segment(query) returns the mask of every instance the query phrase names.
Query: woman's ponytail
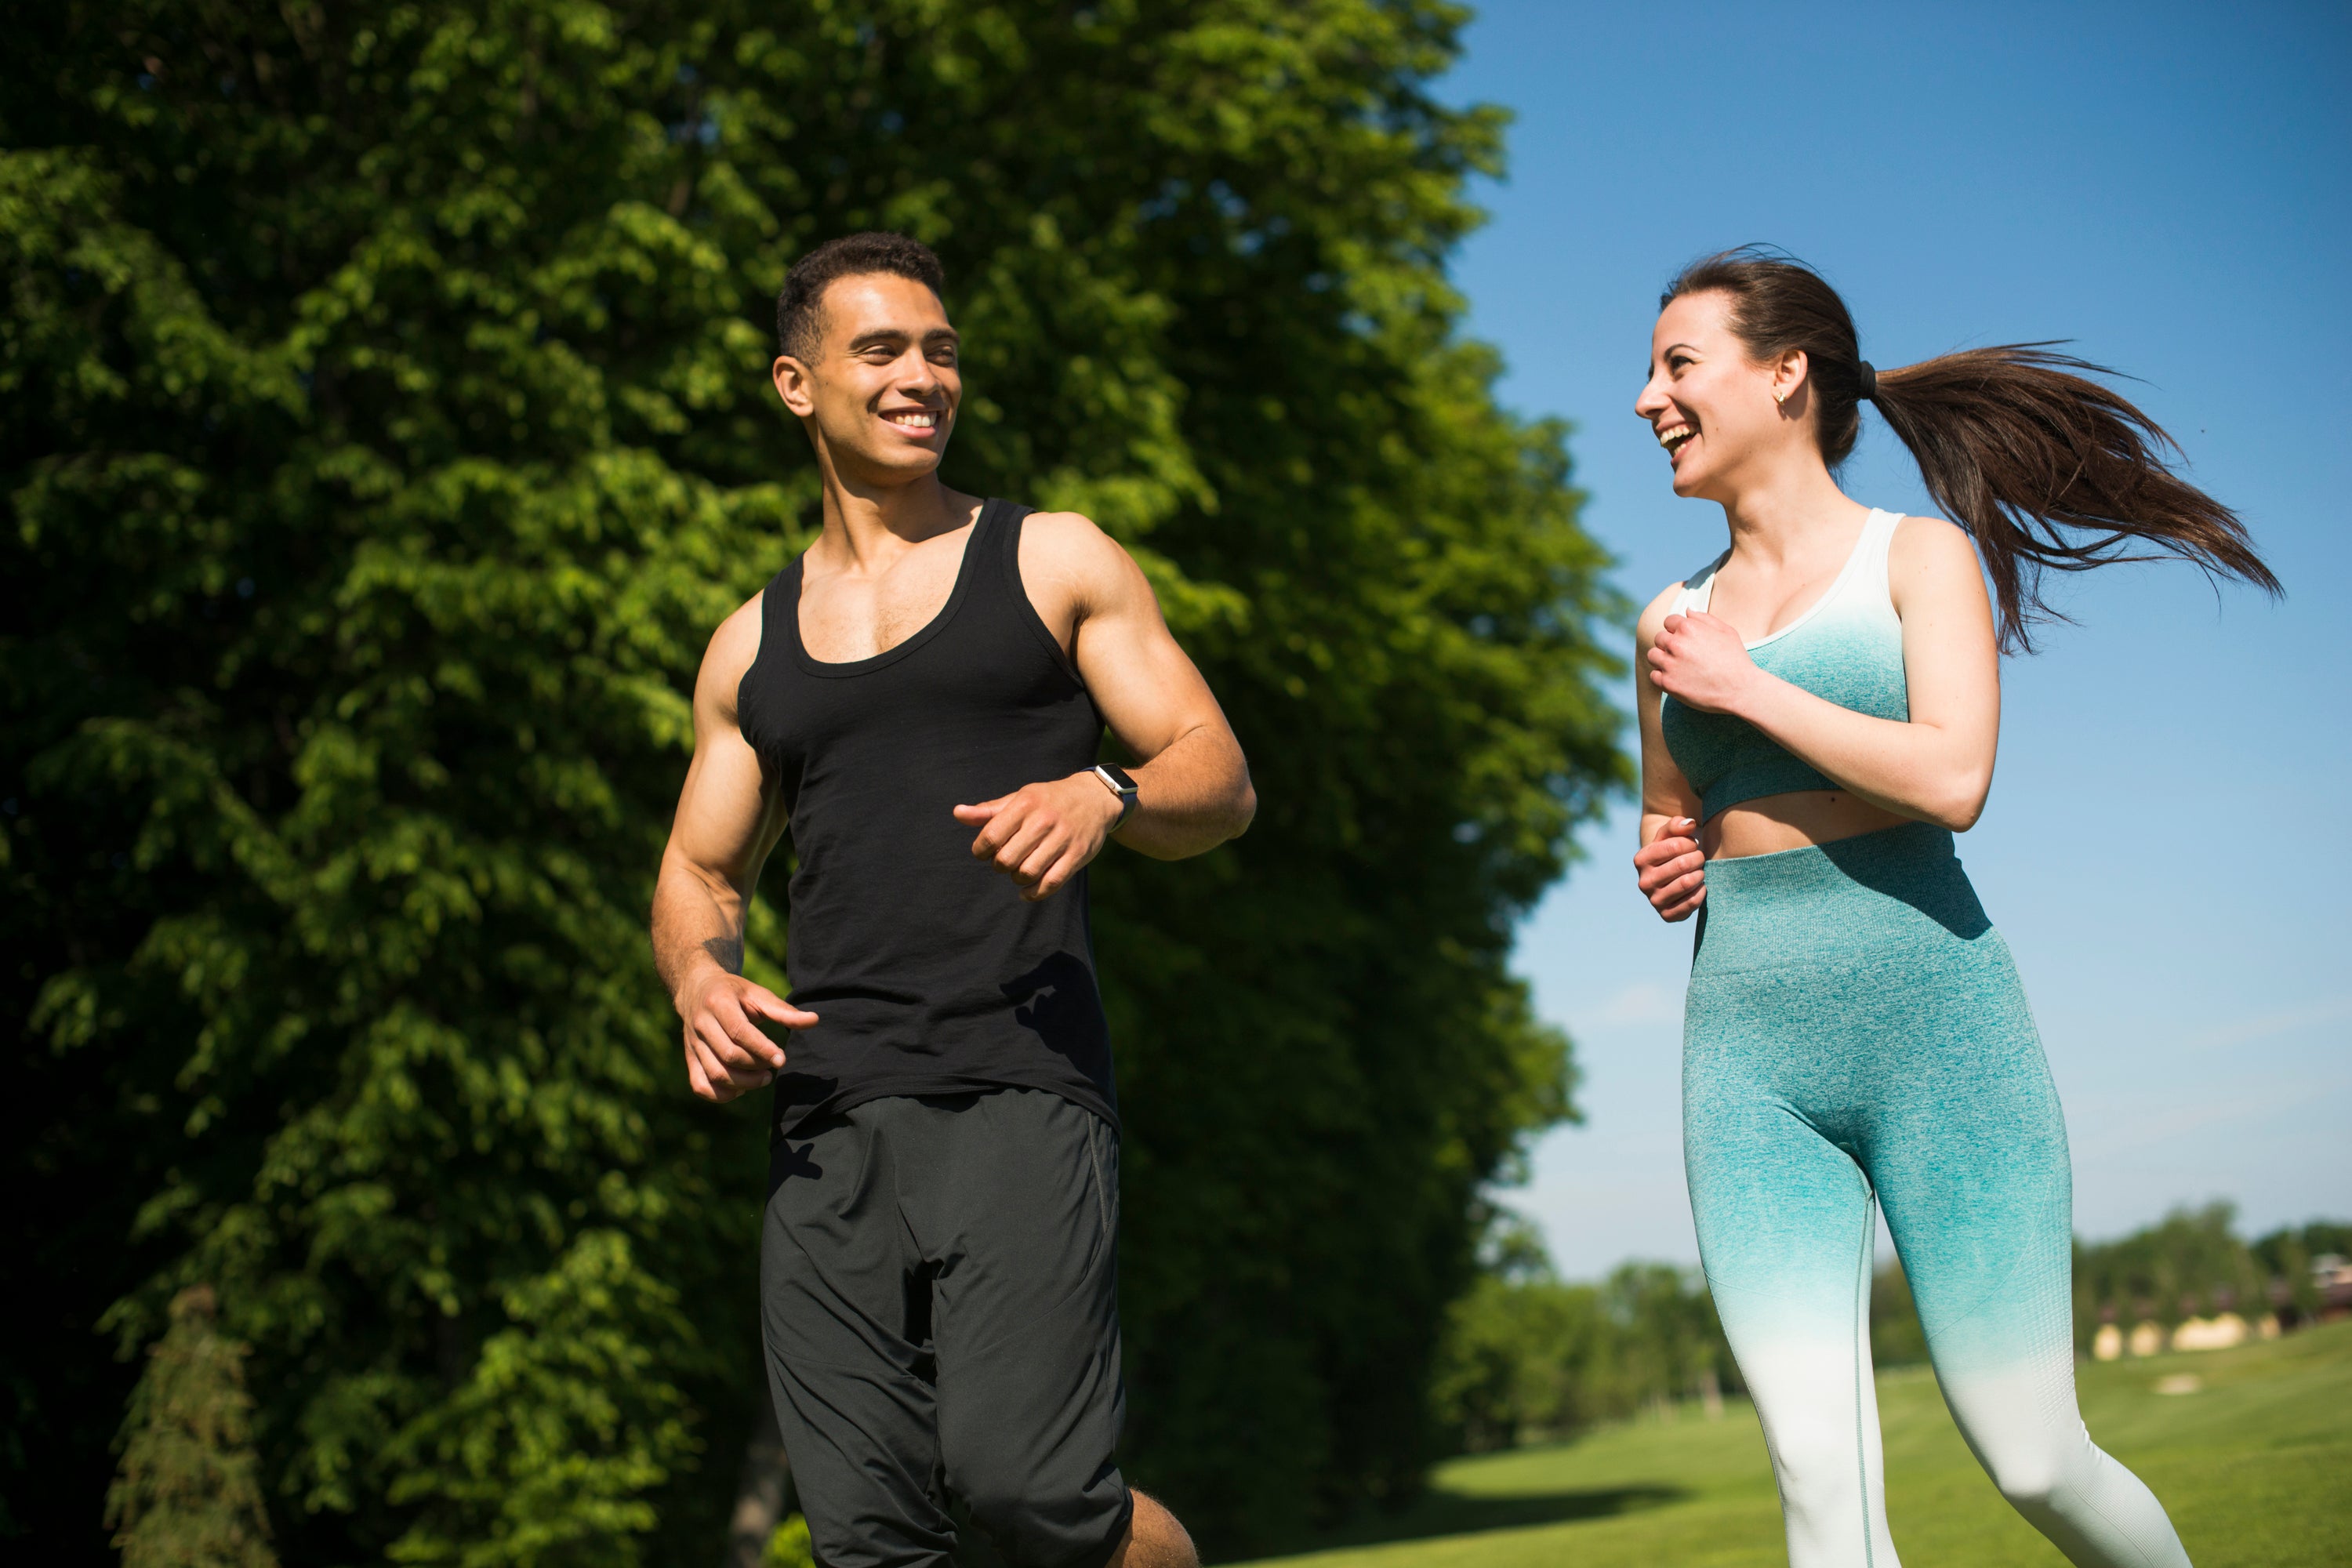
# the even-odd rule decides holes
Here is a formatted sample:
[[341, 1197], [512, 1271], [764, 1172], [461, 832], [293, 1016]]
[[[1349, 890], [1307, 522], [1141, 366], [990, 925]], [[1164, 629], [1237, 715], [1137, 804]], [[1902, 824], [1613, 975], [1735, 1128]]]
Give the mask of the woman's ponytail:
[[2280, 587], [2234, 512], [2171, 472], [2160, 454], [2178, 446], [2137, 407], [2089, 376], [2113, 374], [2039, 343], [1959, 351], [1910, 365], [1876, 371], [1861, 359], [1851, 317], [1834, 290], [1809, 268], [1750, 247], [1702, 258], [1674, 279], [1661, 303], [1692, 293], [1722, 292], [1730, 299], [1730, 324], [1753, 359], [1769, 363], [1795, 349], [1806, 352], [1818, 436], [1825, 460], [1834, 467], [1851, 452], [1859, 431], [1859, 404], [1872, 400], [1917, 461], [1929, 493], [1947, 515], [1970, 531], [1992, 584], [2002, 647], [2030, 651], [2032, 622], [2063, 618], [2041, 598], [2041, 574], [2173, 556], [2278, 594]]

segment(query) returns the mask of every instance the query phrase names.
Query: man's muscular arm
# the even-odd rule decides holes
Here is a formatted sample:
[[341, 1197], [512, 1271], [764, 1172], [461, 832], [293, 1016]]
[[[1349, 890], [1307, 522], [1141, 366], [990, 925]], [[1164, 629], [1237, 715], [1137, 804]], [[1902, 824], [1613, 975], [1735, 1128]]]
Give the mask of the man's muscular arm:
[[1074, 661], [1112, 732], [1139, 762], [1130, 771], [1138, 787], [1137, 806], [1119, 826], [1119, 801], [1090, 772], [1031, 784], [1007, 796], [955, 808], [958, 820], [980, 827], [972, 850], [1022, 884], [1031, 900], [1050, 897], [1095, 858], [1110, 837], [1154, 858], [1177, 859], [1204, 852], [1246, 830], [1257, 805], [1240, 746], [1208, 686], [1169, 631], [1146, 578], [1125, 551], [1084, 518], [1060, 514], [1029, 519], [1028, 527], [1052, 530], [1050, 553], [1043, 564], [1052, 592], [1066, 595], [1074, 608]]
[[782, 831], [774, 789], [737, 726], [737, 688], [759, 649], [761, 601], [757, 596], [721, 625], [706, 653], [694, 696], [695, 751], [657, 879], [652, 915], [652, 939], [656, 966], [681, 1017], [688, 1078], [696, 1095], [723, 1102], [771, 1081], [786, 1056], [752, 1021], [763, 1017], [793, 1028], [812, 1026], [817, 1019], [740, 975], [745, 922], [760, 868]]

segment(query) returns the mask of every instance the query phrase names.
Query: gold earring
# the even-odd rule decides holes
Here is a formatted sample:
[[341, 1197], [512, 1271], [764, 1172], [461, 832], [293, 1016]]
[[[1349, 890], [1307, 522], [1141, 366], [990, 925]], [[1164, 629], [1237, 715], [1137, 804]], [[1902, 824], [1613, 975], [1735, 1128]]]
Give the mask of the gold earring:
[[1784, 405], [1787, 395], [1786, 392], [1778, 392], [1773, 395], [1776, 405]]

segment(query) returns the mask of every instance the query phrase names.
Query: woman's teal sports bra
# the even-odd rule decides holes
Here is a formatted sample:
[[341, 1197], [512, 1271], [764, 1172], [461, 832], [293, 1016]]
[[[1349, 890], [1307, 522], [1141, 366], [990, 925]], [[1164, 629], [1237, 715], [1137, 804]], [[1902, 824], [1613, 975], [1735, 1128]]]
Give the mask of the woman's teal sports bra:
[[[1879, 718], [1908, 721], [1901, 624], [1892, 604], [1888, 582], [1888, 551], [1900, 515], [1874, 509], [1846, 566], [1821, 599], [1792, 624], [1747, 647], [1757, 667], [1838, 705]], [[1660, 720], [1668, 752], [1702, 801], [1702, 821], [1745, 800], [1790, 792], [1843, 788], [1746, 722], [1727, 715], [1695, 710], [1665, 695]], [[1729, 552], [1686, 581], [1670, 606], [1670, 615], [1708, 609], [1715, 575]]]

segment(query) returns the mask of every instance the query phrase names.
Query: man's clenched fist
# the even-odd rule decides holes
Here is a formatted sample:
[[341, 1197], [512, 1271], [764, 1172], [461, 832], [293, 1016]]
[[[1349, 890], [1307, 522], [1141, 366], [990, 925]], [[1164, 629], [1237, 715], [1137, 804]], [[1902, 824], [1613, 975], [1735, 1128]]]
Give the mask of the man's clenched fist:
[[1022, 886], [1024, 899], [1036, 902], [1051, 896], [1098, 855], [1122, 815], [1120, 799], [1089, 771], [1056, 781], [1031, 784], [1003, 797], [952, 809], [957, 821], [981, 828], [971, 847], [974, 858], [988, 861]]

